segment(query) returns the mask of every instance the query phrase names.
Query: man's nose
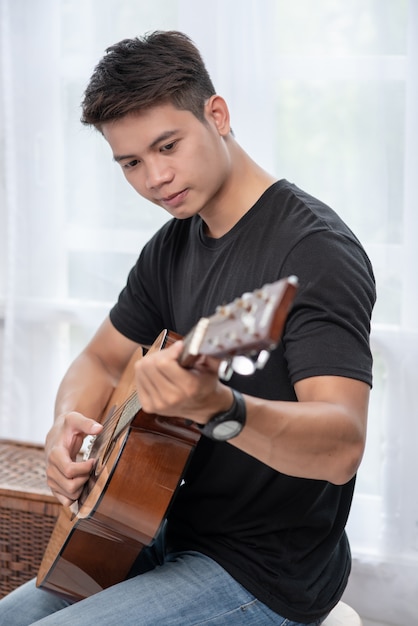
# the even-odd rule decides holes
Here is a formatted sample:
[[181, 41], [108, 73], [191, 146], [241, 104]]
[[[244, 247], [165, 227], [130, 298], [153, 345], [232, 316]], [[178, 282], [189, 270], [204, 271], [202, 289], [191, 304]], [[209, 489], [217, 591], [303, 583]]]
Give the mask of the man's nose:
[[146, 185], [148, 189], [152, 189], [160, 187], [163, 184], [171, 181], [173, 177], [173, 173], [172, 168], [169, 167], [168, 164], [160, 161], [156, 161], [147, 164], [146, 173]]

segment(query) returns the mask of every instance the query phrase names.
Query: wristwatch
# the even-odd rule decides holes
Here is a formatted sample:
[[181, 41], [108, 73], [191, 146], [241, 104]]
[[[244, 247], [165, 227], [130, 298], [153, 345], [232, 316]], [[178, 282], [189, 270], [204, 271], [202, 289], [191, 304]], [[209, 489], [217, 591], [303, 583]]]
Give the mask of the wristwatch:
[[234, 399], [231, 408], [227, 411], [216, 414], [204, 425], [199, 425], [199, 428], [204, 435], [216, 441], [226, 441], [239, 435], [244, 427], [246, 420], [246, 407], [244, 399], [241, 393], [234, 389], [231, 389]]

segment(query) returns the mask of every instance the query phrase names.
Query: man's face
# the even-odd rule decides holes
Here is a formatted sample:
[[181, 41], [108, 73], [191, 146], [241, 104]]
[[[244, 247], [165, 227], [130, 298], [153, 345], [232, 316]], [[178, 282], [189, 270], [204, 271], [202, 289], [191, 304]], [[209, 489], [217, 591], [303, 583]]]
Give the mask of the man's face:
[[168, 211], [174, 217], [182, 219], [200, 213], [203, 219], [206, 212], [216, 210], [217, 199], [222, 195], [222, 190], [229, 172], [229, 155], [225, 141], [226, 130], [220, 128], [220, 115], [212, 112], [211, 99], [205, 107], [206, 124], [199, 120], [189, 111], [179, 110], [170, 104], [163, 104], [103, 125], [102, 131], [113, 152], [114, 158], [121, 166], [127, 180], [139, 194]]

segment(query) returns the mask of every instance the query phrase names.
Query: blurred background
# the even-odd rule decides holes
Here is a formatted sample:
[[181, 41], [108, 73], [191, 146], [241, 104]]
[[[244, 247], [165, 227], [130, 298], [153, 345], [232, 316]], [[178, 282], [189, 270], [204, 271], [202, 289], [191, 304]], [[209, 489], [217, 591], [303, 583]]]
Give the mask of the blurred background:
[[378, 298], [373, 321], [372, 342], [375, 364], [367, 449], [358, 477], [357, 489], [348, 530], [354, 556], [353, 573], [345, 598], [367, 619], [394, 626], [418, 626], [418, 500], [415, 480], [418, 474], [418, 411], [416, 398], [418, 347], [417, 285], [418, 231], [418, 0], [213, 0], [143, 0], [0, 0], [0, 438], [42, 443], [51, 423], [55, 393], [64, 371], [109, 311], [144, 243], [168, 217], [161, 209], [144, 201], [127, 185], [104, 139], [79, 123], [81, 97], [94, 67], [109, 44], [153, 30], [178, 29], [190, 35], [202, 53], [218, 92], [229, 104], [234, 132], [241, 145], [266, 169], [293, 182], [331, 205], [355, 231], [371, 257], [377, 278]]

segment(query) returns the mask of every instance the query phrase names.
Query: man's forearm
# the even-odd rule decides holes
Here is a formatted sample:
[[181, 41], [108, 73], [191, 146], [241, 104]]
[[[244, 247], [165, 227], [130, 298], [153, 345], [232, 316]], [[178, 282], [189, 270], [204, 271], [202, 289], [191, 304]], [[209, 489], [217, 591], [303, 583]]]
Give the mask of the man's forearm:
[[70, 366], [59, 387], [56, 398], [55, 407], [55, 417], [71, 411], [76, 411], [92, 419], [99, 419], [117, 383], [115, 379], [104, 366], [100, 359], [83, 352]]

